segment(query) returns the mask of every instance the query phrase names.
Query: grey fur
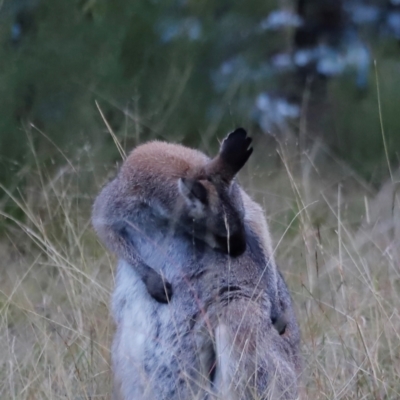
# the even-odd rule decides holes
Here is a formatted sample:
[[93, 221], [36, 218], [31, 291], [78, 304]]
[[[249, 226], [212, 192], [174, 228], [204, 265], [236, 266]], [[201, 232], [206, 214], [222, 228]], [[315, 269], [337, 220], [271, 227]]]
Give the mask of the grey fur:
[[[126, 192], [120, 192], [121, 185], [113, 187], [113, 183], [106, 186], [107, 196], [101, 194], [95, 204], [94, 223], [98, 232], [102, 230], [101, 219], [129, 220], [129, 225], [125, 225], [124, 252], [117, 252], [122, 248], [110, 246], [120, 258], [112, 307], [117, 329], [112, 348], [113, 369], [115, 378], [114, 398], [123, 400], [214, 399], [297, 399], [297, 375], [300, 369], [299, 344], [299, 331], [286, 285], [274, 262], [267, 224], [261, 210], [234, 181], [226, 190], [218, 193], [223, 206], [225, 201], [233, 208], [225, 217], [229, 225], [231, 216], [240, 215], [247, 245], [243, 254], [233, 258], [224, 251], [217, 251], [205, 235], [192, 235], [186, 223], [177, 223], [175, 219], [184, 219], [184, 212], [170, 220], [156, 210], [154, 204], [159, 204], [166, 198], [138, 201], [128, 215], [124, 209]], [[147, 284], [148, 268], [158, 274], [173, 285], [174, 293], [168, 305], [160, 305]], [[234, 168], [228, 168], [225, 176], [229, 181], [250, 155], [249, 150]], [[104, 200], [117, 196], [122, 207], [118, 210], [109, 207], [104, 209]], [[214, 162], [211, 169], [213, 177], [221, 166]], [[112, 240], [120, 239], [118, 230], [113, 232]]]
[[[118, 327], [112, 351], [116, 387], [122, 392], [120, 399], [130, 400], [205, 399], [297, 399], [297, 374], [299, 370], [299, 331], [293, 312], [290, 297], [282, 277], [278, 273], [278, 298], [287, 323], [285, 334], [280, 335], [271, 323], [271, 304], [268, 293], [269, 279], [264, 255], [256, 237], [250, 231], [246, 232], [252, 242], [241, 257], [234, 258], [197, 243], [193, 244], [191, 237], [181, 232], [169, 238], [163, 237], [162, 232], [151, 227], [145, 235], [152, 235], [152, 244], [141, 242], [140, 255], [149, 265], [156, 266], [174, 286], [174, 296], [168, 306], [159, 305], [149, 295], [140, 278], [129, 264], [120, 260], [113, 302], [113, 313]], [[217, 360], [213, 383], [210, 378], [210, 371]]]
[[212, 161], [202, 153], [185, 147], [161, 142], [152, 142], [136, 148], [127, 159], [115, 179], [106, 185], [96, 199], [93, 207], [92, 220], [96, 232], [108, 248], [136, 268], [149, 293], [159, 302], [167, 302], [172, 296], [172, 287], [168, 281], [139, 257], [132, 238], [142, 235], [139, 221], [144, 218], [144, 225], [151, 224], [154, 219], [162, 224], [162, 232], [172, 232], [176, 229], [182, 229], [211, 246], [236, 256], [242, 254], [245, 249], [246, 242], [243, 229], [243, 209], [237, 184], [232, 181], [235, 175], [251, 155], [252, 149], [248, 149], [251, 140], [243, 129], [238, 129], [230, 134], [223, 142], [219, 153]]

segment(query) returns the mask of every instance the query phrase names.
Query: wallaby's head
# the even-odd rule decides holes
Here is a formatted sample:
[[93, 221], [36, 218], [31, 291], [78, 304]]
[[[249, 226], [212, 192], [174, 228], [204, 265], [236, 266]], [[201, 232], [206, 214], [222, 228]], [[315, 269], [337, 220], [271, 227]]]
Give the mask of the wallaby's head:
[[244, 129], [239, 128], [227, 136], [222, 143], [219, 154], [205, 166], [202, 171], [191, 177], [180, 178], [178, 182], [179, 192], [183, 196], [187, 209], [185, 213], [190, 221], [194, 236], [203, 240], [212, 247], [225, 252], [233, 256], [240, 256], [246, 250], [246, 238], [244, 228], [244, 209], [239, 187], [233, 178], [244, 165], [252, 153], [252, 148], [249, 148], [251, 141]]

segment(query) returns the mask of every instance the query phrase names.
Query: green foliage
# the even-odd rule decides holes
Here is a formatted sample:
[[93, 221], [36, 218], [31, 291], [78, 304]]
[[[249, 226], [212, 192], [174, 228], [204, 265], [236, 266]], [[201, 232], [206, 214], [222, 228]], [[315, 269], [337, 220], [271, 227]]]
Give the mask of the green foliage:
[[346, 79], [330, 82], [330, 93], [332, 107], [331, 124], [326, 124], [325, 136], [339, 155], [343, 159], [352, 165], [367, 178], [372, 179], [374, 183], [380, 183], [383, 177], [388, 173], [387, 166], [387, 161], [385, 156], [383, 134], [387, 143], [389, 161], [394, 164], [399, 164], [400, 134], [400, 121], [398, 107], [400, 88], [400, 81], [397, 76], [398, 62], [391, 60], [386, 60], [377, 63], [378, 79], [384, 131], [381, 130], [376, 78], [375, 71], [371, 71], [371, 86], [370, 90], [362, 94], [356, 92]]
[[[32, 122], [65, 151], [73, 151], [85, 142], [101, 146], [109, 140], [103, 133], [104, 125], [94, 104], [96, 99], [100, 102], [106, 116], [118, 131], [124, 121], [124, 111], [130, 110], [136, 100], [140, 109], [141, 130], [150, 133], [152, 137], [162, 135], [166, 132], [175, 132], [176, 138], [181, 138], [184, 132], [203, 130], [205, 126], [207, 109], [215, 96], [210, 87], [209, 69], [224, 59], [230, 52], [220, 54], [218, 45], [209, 47], [223, 33], [214, 19], [222, 7], [211, 3], [201, 6], [190, 2], [184, 11], [170, 1], [160, 4], [144, 1], [134, 2], [78, 1], [73, 3], [57, 0], [50, 2], [41, 2], [28, 16], [31, 26], [18, 43], [11, 43], [10, 31], [14, 20], [10, 13], [2, 27], [0, 86], [2, 94], [0, 102], [0, 132], [1, 181], [9, 184], [12, 174], [26, 162], [27, 146], [25, 127]], [[204, 21], [204, 39], [191, 41], [184, 37], [164, 44], [157, 30], [162, 21], [184, 17], [186, 13], [198, 14]], [[236, 36], [240, 34], [235, 23], [239, 19], [248, 29], [251, 25], [248, 7], [243, 8], [239, 3], [230, 7], [232, 11], [223, 20], [233, 20], [222, 25], [232, 31], [226, 35], [229, 41], [238, 42]], [[46, 141], [38, 132], [34, 131], [34, 143], [47, 149]], [[172, 101], [175, 108], [161, 119], [160, 114], [169, 109]], [[232, 17], [236, 13], [244, 16]], [[215, 52], [219, 56], [213, 61]]]
[[[8, 8], [0, 16], [0, 141], [0, 182], [8, 187], [15, 186], [15, 174], [24, 167], [30, 167], [35, 162], [58, 166], [64, 157], [74, 157], [82, 146], [89, 145], [94, 156], [102, 163], [114, 161], [118, 155], [94, 101], [97, 101], [106, 119], [121, 142], [128, 148], [140, 141], [158, 137], [178, 141], [195, 146], [208, 147], [211, 139], [238, 125], [258, 129], [251, 116], [255, 98], [259, 93], [296, 87], [296, 81], [269, 72], [267, 61], [272, 54], [290, 49], [293, 37], [293, 31], [275, 32], [258, 30], [257, 26], [278, 4], [277, 0], [243, 2], [175, 1], [76, 0], [72, 2], [54, 0], [50, 2], [41, 1], [24, 11], [25, 25], [20, 40], [11, 42], [11, 30], [18, 11]], [[346, 77], [329, 82], [329, 106], [321, 112], [311, 113], [311, 119], [316, 120], [319, 129], [312, 132], [312, 137], [321, 136], [347, 161], [368, 178], [380, 176], [387, 171], [382, 144], [373, 75], [365, 98], [355, 91], [353, 79]], [[397, 109], [398, 98], [396, 67], [399, 58], [391, 42], [374, 40], [374, 46], [379, 49], [378, 66], [382, 90], [381, 94], [384, 123], [386, 127], [391, 160], [397, 162], [396, 148], [399, 144]], [[223, 63], [234, 60], [239, 66], [225, 83], [215, 74]], [[35, 157], [30, 156], [35, 148]]]

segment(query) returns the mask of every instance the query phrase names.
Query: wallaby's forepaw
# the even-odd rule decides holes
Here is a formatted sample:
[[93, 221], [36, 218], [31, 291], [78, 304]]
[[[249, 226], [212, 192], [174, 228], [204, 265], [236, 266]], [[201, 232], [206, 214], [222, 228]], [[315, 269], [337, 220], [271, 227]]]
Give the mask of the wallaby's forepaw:
[[254, 148], [249, 147], [253, 139], [247, 136], [247, 132], [242, 128], [238, 128], [232, 132], [223, 140], [220, 151], [220, 154], [224, 161], [229, 165], [237, 172], [243, 167], [252, 153]]
[[171, 299], [173, 293], [172, 289], [172, 285], [167, 281], [163, 279], [161, 275], [154, 271], [154, 273], [151, 273], [146, 279], [145, 284], [149, 294], [157, 301], [161, 303], [168, 303]]

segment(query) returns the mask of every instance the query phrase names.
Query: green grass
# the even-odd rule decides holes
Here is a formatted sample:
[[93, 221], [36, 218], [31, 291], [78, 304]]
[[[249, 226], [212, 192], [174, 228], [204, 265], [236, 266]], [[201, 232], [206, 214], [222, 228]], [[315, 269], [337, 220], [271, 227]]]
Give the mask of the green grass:
[[[255, 138], [255, 155], [240, 176], [241, 183], [258, 202], [265, 206], [276, 248], [276, 257], [292, 293], [302, 333], [302, 351], [304, 358], [304, 370], [301, 381], [303, 399], [400, 399], [400, 269], [400, 202], [395, 183], [389, 181], [377, 191], [368, 185], [343, 163], [333, 157], [322, 145], [317, 143], [309, 151], [299, 152], [291, 137], [276, 145], [264, 138]], [[89, 150], [56, 170], [48, 170], [40, 165], [23, 172], [26, 185], [23, 194], [15, 190], [6, 195], [25, 217], [22, 222], [0, 210], [1, 217], [7, 221], [5, 233], [0, 246], [0, 399], [109, 399], [111, 391], [110, 346], [114, 326], [110, 316], [109, 306], [116, 261], [100, 246], [90, 225], [90, 206], [97, 191], [107, 175], [92, 163]]]

